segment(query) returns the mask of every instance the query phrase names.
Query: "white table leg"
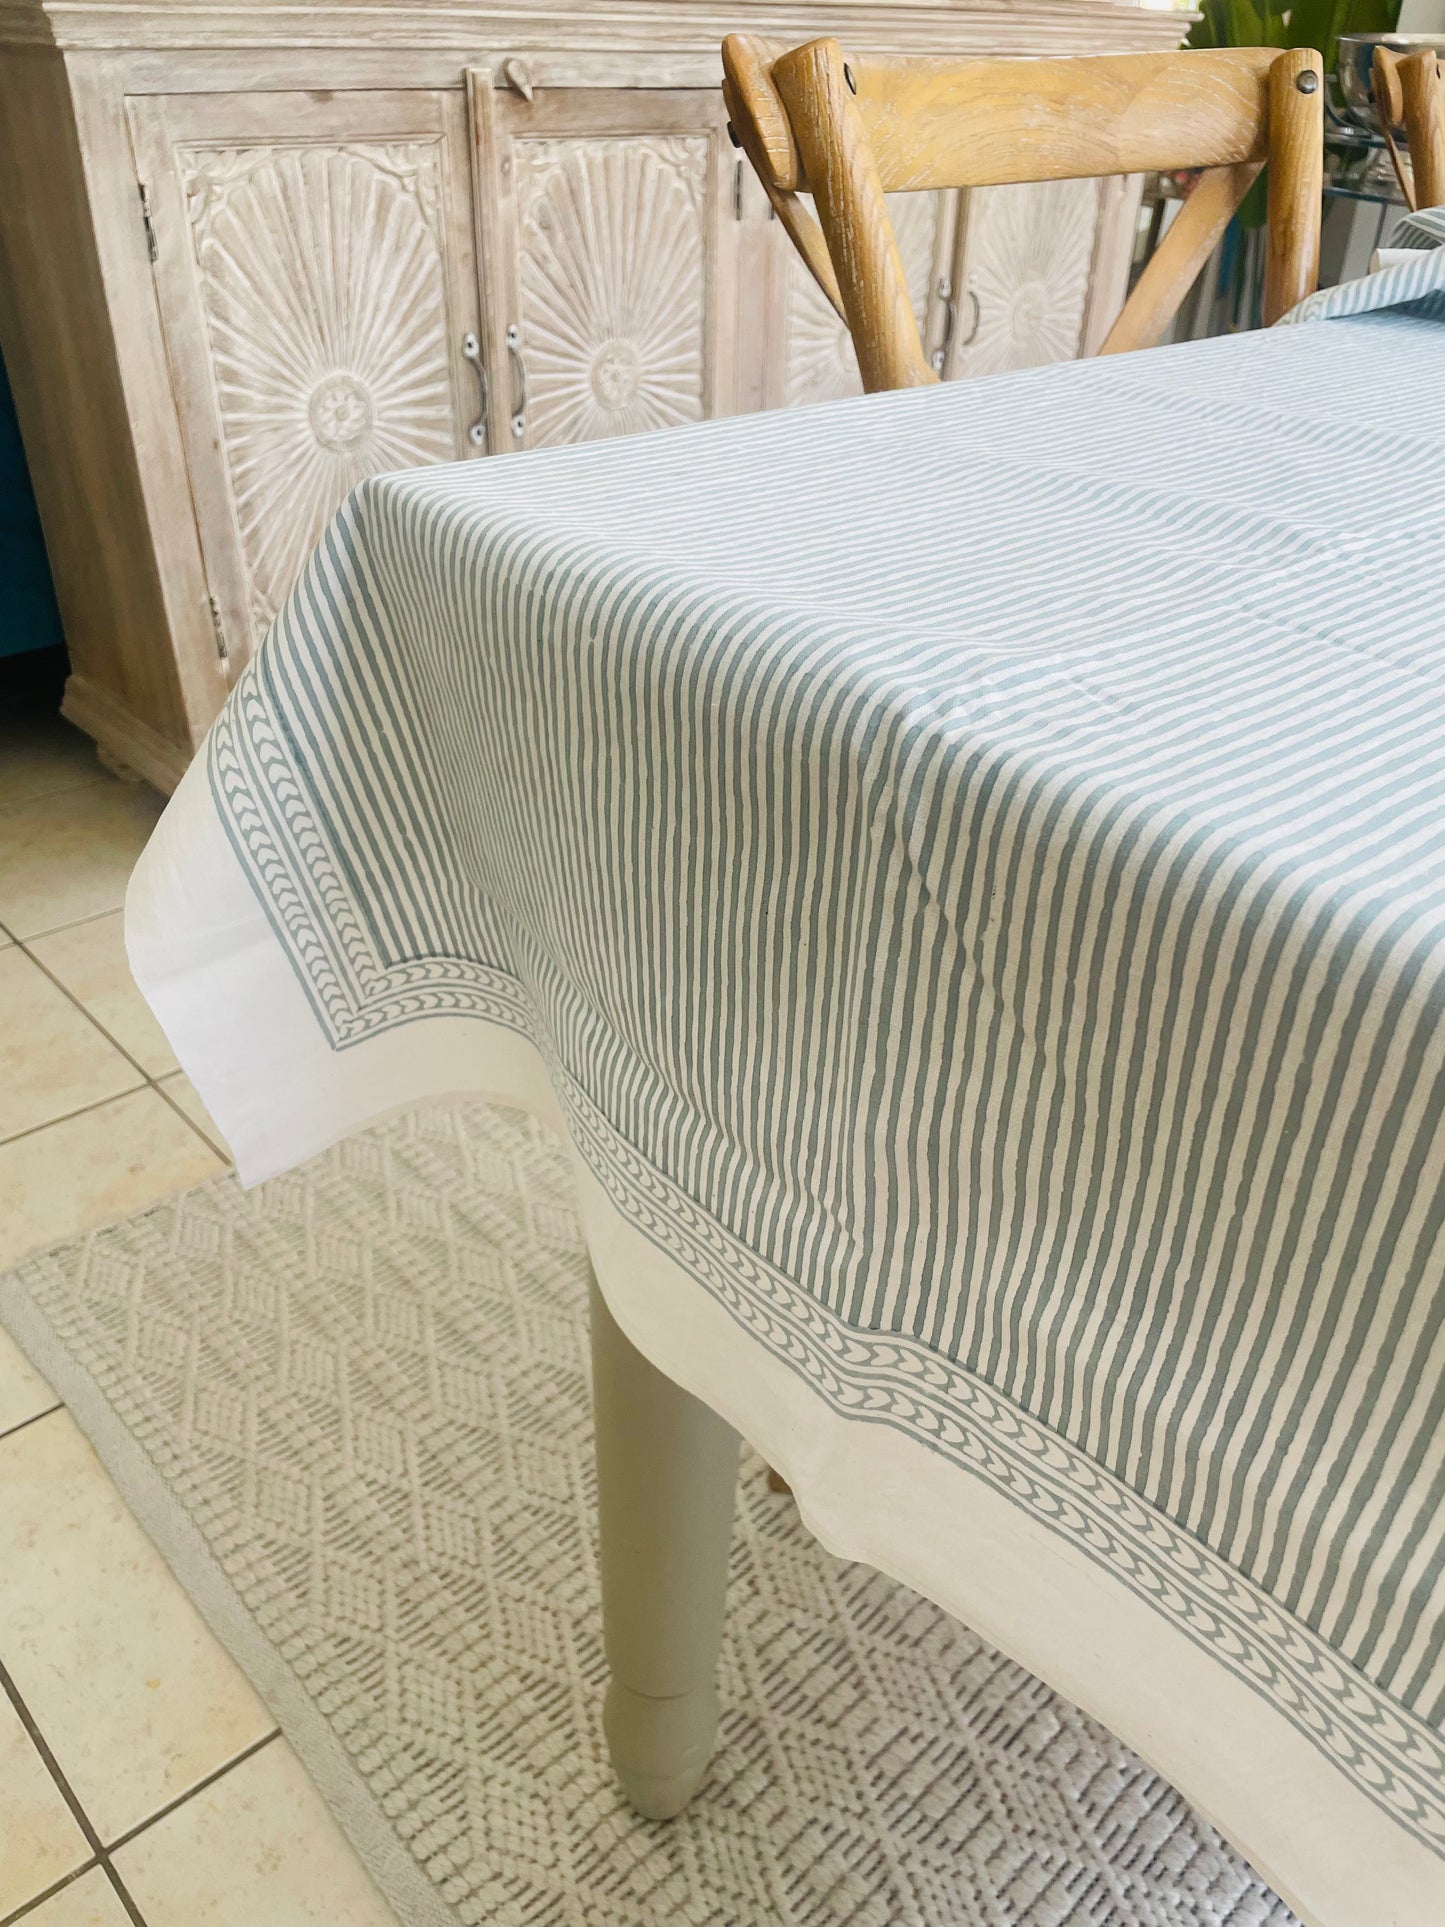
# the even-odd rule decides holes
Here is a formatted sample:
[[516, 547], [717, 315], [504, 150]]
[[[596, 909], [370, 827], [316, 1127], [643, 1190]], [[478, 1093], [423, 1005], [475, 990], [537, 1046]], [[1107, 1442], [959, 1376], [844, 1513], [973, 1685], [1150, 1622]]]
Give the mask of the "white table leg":
[[723, 1630], [727, 1571], [739, 1449], [738, 1435], [711, 1410], [652, 1366], [618, 1328], [593, 1281], [592, 1335], [605, 1648], [612, 1675], [604, 1706], [604, 1728], [614, 1769], [631, 1804], [648, 1819], [668, 1819], [682, 1810], [705, 1777], [717, 1733], [718, 1705], [714, 1675]]

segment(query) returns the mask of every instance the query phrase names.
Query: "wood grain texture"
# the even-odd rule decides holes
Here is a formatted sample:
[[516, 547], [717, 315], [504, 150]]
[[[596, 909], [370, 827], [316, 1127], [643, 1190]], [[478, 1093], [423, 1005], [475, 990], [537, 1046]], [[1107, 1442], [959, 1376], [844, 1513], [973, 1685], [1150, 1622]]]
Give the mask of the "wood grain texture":
[[192, 745], [165, 737], [141, 720], [109, 687], [74, 672], [67, 678], [60, 713], [99, 744], [101, 759], [107, 768], [120, 766], [136, 774], [166, 795], [177, 786], [192, 757]]
[[866, 393], [929, 384], [938, 380], [925, 355], [893, 226], [886, 207], [884, 186], [846, 71], [841, 49], [834, 39], [817, 39], [784, 55], [774, 63], [773, 78], [787, 110], [805, 178], [812, 193], [838, 281]]
[[[323, 489], [297, 486], [293, 463], [338, 475], [380, 426], [413, 437], [405, 460], [443, 453], [442, 385], [450, 383], [451, 457], [479, 453], [480, 383], [462, 342], [475, 330], [492, 383], [493, 449], [518, 445], [507, 429], [513, 376], [503, 339], [523, 277], [535, 293], [553, 272], [539, 220], [525, 242], [515, 220], [499, 256], [479, 264], [476, 239], [496, 237], [493, 208], [518, 213], [501, 167], [513, 152], [513, 109], [528, 105], [504, 77], [521, 60], [538, 108], [553, 102], [569, 183], [612, 179], [605, 141], [642, 142], [616, 172], [627, 226], [629, 167], [661, 165], [662, 143], [708, 136], [706, 258], [697, 305], [671, 303], [694, 331], [682, 353], [695, 385], [700, 330], [706, 413], [778, 399], [786, 386], [781, 219], [814, 238], [813, 264], [827, 289], [832, 266], [805, 202], [767, 213], [722, 134], [718, 46], [729, 29], [752, 26], [785, 47], [816, 31], [818, 0], [496, 0], [0, 0], [0, 152], [9, 191], [0, 204], [0, 322], [77, 677], [76, 707], [126, 761], [172, 775], [202, 738], [267, 611], [283, 592]], [[941, 0], [833, 0], [828, 16], [881, 56], [948, 50], [957, 55], [1163, 47], [1178, 35], [1176, 18], [1111, 0], [1022, 0], [1008, 7]], [[348, 362], [317, 353], [314, 292], [326, 285], [328, 244], [316, 197], [359, 190], [366, 178], [409, 242], [415, 274], [393, 292], [377, 339], [391, 342], [397, 372], [419, 353], [423, 376], [416, 406]], [[543, 320], [532, 370], [558, 407], [597, 371], [597, 418], [628, 422], [635, 341], [601, 337], [579, 309]], [[259, 258], [284, 233], [289, 192], [308, 233], [283, 274]], [[483, 129], [468, 69], [499, 74], [498, 141]], [[618, 106], [686, 97], [688, 121], [644, 125]], [[266, 343], [281, 361], [316, 370], [301, 399], [262, 365]], [[533, 211], [571, 220], [540, 170], [532, 175]], [[141, 215], [140, 186], [148, 190], [158, 251], [152, 260]], [[691, 176], [687, 165], [657, 177], [664, 202]], [[587, 225], [588, 262], [598, 267], [605, 220]], [[136, 133], [158, 121], [163, 139], [138, 160]], [[270, 278], [277, 300], [257, 318], [260, 282]], [[250, 345], [234, 354], [223, 339], [233, 320]], [[356, 201], [342, 228], [353, 240], [365, 225]], [[422, 203], [441, 179], [439, 219]], [[564, 334], [588, 339], [585, 367]]]
[[[189, 746], [188, 716], [175, 662], [154, 640], [167, 632], [167, 615], [138, 477], [136, 448], [116, 355], [68, 74], [54, 55], [29, 54], [0, 63], [0, 166], [6, 186], [0, 197], [0, 337], [29, 462], [73, 669], [91, 682], [108, 687], [118, 705], [145, 719], [160, 738]], [[128, 196], [142, 288], [147, 294], [145, 253], [132, 178]]]
[[1112, 176], [1100, 181], [1100, 205], [1088, 301], [1079, 351], [1084, 357], [1096, 354], [1127, 300], [1145, 179], [1142, 175]]
[[1417, 207], [1445, 205], [1445, 68], [1433, 51], [1427, 50], [1404, 58], [1399, 64], [1403, 120], [1410, 152]]
[[[784, 176], [796, 178], [798, 167], [786, 114], [771, 82], [772, 43], [732, 34], [723, 42], [723, 98], [732, 131], [762, 187], [773, 211], [819, 290], [840, 318], [844, 317], [842, 300], [821, 228], [795, 192], [781, 184]], [[778, 126], [783, 130], [785, 144], [779, 151]]]
[[[111, 54], [76, 56], [66, 62], [89, 203], [88, 212], [104, 288], [105, 310], [95, 321], [107, 331], [119, 374], [131, 444], [128, 451], [102, 440], [103, 457], [123, 472], [131, 461], [152, 553], [143, 567], [154, 571], [160, 590], [160, 611], [136, 637], [135, 651], [159, 672], [158, 636], [169, 646], [168, 670], [176, 679], [182, 718], [175, 738], [189, 748], [197, 744], [228, 690], [227, 674], [215, 647], [204, 560], [166, 343], [158, 319], [153, 271], [141, 210], [138, 177], [118, 62]], [[122, 692], [136, 720], [168, 733], [146, 696], [131, 686]], [[112, 643], [101, 660], [86, 666], [85, 673], [121, 692]], [[51, 558], [56, 576], [75, 566], [73, 557]]]
[[[845, 398], [862, 392], [857, 360], [846, 318], [826, 303], [794, 250], [787, 248], [778, 383], [771, 398], [774, 405], [795, 406]], [[954, 285], [958, 195], [949, 192], [891, 197], [890, 214], [920, 335], [932, 365], [940, 368], [957, 333], [956, 304], [939, 292]]]
[[1399, 49], [1379, 45], [1374, 48], [1372, 59], [1372, 91], [1375, 108], [1383, 128], [1401, 128], [1404, 119], [1403, 98], [1399, 72], [1403, 57]]
[[1205, 170], [1145, 267], [1131, 295], [1099, 349], [1100, 354], [1115, 354], [1157, 344], [1261, 169], [1259, 161]]
[[148, 188], [159, 247], [154, 273], [175, 396], [179, 404], [208, 577], [234, 670], [261, 638], [331, 516], [358, 482], [381, 470], [466, 458], [478, 403], [475, 376], [458, 353], [463, 334], [477, 326], [462, 102], [451, 94], [419, 90], [377, 93], [239, 95], [217, 102], [179, 96], [132, 103], [133, 145]]
[[[147, 48], [170, 52], [222, 49], [238, 55], [269, 46], [297, 53], [444, 53], [455, 68], [515, 52], [572, 54], [651, 65], [686, 57], [700, 61], [692, 72], [671, 68], [662, 85], [716, 85], [717, 48], [725, 34], [752, 26], [790, 46], [818, 30], [818, 0], [551, 0], [549, 4], [476, 4], [471, 0], [308, 0], [25, 0], [0, 0], [0, 43], [103, 50]], [[830, 0], [824, 17], [862, 47], [902, 55], [1017, 52], [1048, 54], [1176, 45], [1180, 24], [1166, 13], [1105, 0], [1097, 5], [1021, 0], [1013, 6], [898, 3], [893, 0]], [[534, 66], [534, 77], [540, 85], [561, 84], [570, 77]], [[182, 77], [173, 64], [163, 90], [174, 90]], [[399, 84], [394, 63], [381, 84]], [[622, 84], [616, 69], [598, 80]], [[301, 85], [293, 71], [277, 84]]]
[[1263, 322], [1267, 327], [1316, 289], [1318, 281], [1323, 181], [1323, 61], [1317, 50], [1305, 48], [1281, 51], [1270, 69], [1268, 84], [1269, 151], [1267, 256], [1263, 308]]
[[1276, 54], [1268, 48], [1079, 57], [1044, 61], [880, 61], [849, 56], [859, 117], [886, 190], [966, 186], [1150, 172], [1263, 160], [1267, 141], [1265, 87]]
[[[974, 195], [1018, 191], [1012, 184], [1035, 183], [1035, 193], [1094, 193], [1094, 220], [1074, 212], [1073, 228], [1092, 233], [1100, 205], [1094, 175], [1125, 179], [1138, 172], [1204, 166], [1203, 179], [1101, 345], [1111, 354], [1158, 341], [1267, 156], [1271, 163], [1265, 320], [1276, 319], [1317, 284], [1323, 176], [1323, 81], [1320, 57], [1311, 50], [1254, 49], [1031, 62], [845, 62], [840, 44], [829, 37], [792, 50], [774, 61], [770, 75], [787, 112], [802, 183], [814, 193], [867, 390], [917, 385], [929, 378], [885, 199], [888, 190], [966, 188]], [[1075, 339], [1102, 333], [1096, 309], [1089, 317], [1086, 266]], [[973, 306], [970, 342], [983, 321], [978, 272], [962, 290]], [[1017, 301], [994, 305], [1037, 307], [1042, 278], [1032, 274]]]
[[586, 88], [537, 90], [531, 102], [476, 69], [469, 76], [474, 122], [476, 216], [485, 300], [494, 450], [552, 445], [658, 428], [733, 411], [737, 389], [734, 185], [736, 160], [725, 134], [724, 106], [716, 90]]
[[763, 182], [784, 193], [797, 190], [801, 171], [787, 111], [772, 79], [772, 64], [788, 50], [787, 43], [759, 35], [732, 32], [723, 39], [721, 48], [725, 98], [740, 111], [733, 123]]
[[[982, 375], [1077, 358], [1084, 340], [1101, 229], [1101, 181], [1084, 179], [996, 185], [968, 190], [965, 196], [957, 347], [950, 372], [962, 376]], [[894, 204], [921, 197], [898, 194]], [[1118, 235], [1117, 211], [1111, 228]]]
[[1372, 60], [1372, 94], [1383, 137], [1404, 199], [1411, 209], [1418, 207], [1412, 170], [1401, 149], [1397, 135], [1403, 126], [1404, 109], [1399, 70], [1399, 51], [1383, 46], [1376, 46]]

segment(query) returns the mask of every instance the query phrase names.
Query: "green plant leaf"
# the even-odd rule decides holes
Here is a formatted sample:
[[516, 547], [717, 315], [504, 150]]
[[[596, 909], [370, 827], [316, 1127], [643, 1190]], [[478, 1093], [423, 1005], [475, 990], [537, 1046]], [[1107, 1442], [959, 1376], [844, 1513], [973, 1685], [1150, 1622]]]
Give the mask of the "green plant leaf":
[[1327, 72], [1333, 71], [1338, 61], [1338, 39], [1342, 32], [1389, 32], [1397, 26], [1402, 0], [1295, 0], [1289, 16], [1289, 45], [1293, 47], [1312, 47], [1321, 52]]
[[1289, 46], [1294, 47], [1311, 47], [1319, 50], [1323, 56], [1336, 40], [1351, 0], [1295, 0], [1289, 16]]
[[1346, 0], [1343, 22], [1339, 30], [1343, 32], [1393, 32], [1398, 26], [1402, 0]]
[[1224, 0], [1227, 39], [1226, 44], [1237, 47], [1265, 45], [1269, 44], [1264, 37], [1264, 21], [1251, 0]]
[[1227, 44], [1222, 36], [1223, 22], [1222, 0], [1201, 0], [1199, 16], [1191, 26], [1185, 44], [1193, 49], [1209, 49]]
[[1322, 53], [1328, 71], [1336, 63], [1338, 36], [1344, 32], [1389, 32], [1397, 26], [1402, 0], [1298, 0], [1284, 9], [1267, 0], [1257, 7], [1252, 0], [1200, 0], [1201, 16], [1188, 35], [1187, 44], [1195, 48], [1261, 46], [1314, 47]]

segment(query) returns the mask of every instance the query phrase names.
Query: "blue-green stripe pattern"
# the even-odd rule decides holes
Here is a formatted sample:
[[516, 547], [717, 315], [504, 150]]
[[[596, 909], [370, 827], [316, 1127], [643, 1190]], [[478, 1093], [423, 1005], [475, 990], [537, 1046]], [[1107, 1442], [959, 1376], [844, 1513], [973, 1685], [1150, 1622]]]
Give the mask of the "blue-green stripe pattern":
[[1438, 572], [1445, 499], [1445, 310], [1411, 284], [1399, 304], [1251, 337], [367, 482], [339, 514], [210, 739], [211, 784], [221, 815], [334, 1048], [347, 1051], [400, 1024], [469, 1014], [527, 1032], [546, 1056], [579, 1147], [621, 1208], [838, 1408], [913, 1430], [1077, 1541], [1250, 1682], [1410, 1830], [1445, 1852], [1445, 1426], [1445, 632]]

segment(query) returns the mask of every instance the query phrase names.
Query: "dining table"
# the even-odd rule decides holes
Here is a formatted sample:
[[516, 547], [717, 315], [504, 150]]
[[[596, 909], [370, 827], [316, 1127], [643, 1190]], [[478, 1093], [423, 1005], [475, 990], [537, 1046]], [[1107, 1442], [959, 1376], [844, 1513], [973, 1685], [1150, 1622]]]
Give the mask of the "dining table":
[[168, 806], [130, 884], [126, 929], [132, 970], [251, 1184], [400, 1109], [479, 1094], [542, 1115], [568, 1146], [591, 1263], [609, 1745], [625, 1789], [644, 1814], [676, 1813], [708, 1770], [738, 1435], [782, 1475], [816, 1538], [932, 1598], [1099, 1719], [1179, 1787], [1314, 1927], [1439, 1927], [1445, 1913], [1445, 247], [1313, 298], [1273, 330], [365, 480], [338, 512]]

